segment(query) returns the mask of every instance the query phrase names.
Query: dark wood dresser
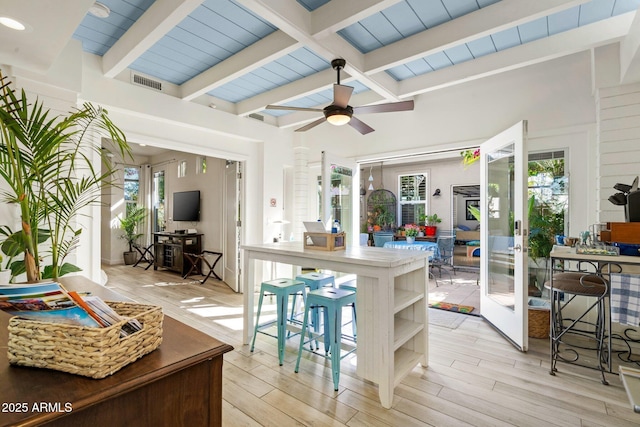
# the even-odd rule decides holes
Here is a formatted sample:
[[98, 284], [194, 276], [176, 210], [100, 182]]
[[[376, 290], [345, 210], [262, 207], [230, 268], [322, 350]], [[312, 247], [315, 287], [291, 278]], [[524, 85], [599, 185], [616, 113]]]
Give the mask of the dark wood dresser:
[[[46, 369], [10, 366], [7, 359], [8, 323], [10, 316], [0, 310], [0, 426], [109, 426], [220, 426], [222, 407], [222, 376], [223, 354], [234, 348], [165, 315], [163, 329], [163, 341], [159, 348], [110, 376], [97, 380]], [[127, 300], [127, 298], [80, 277], [61, 279], [68, 290], [87, 291], [106, 300]]]

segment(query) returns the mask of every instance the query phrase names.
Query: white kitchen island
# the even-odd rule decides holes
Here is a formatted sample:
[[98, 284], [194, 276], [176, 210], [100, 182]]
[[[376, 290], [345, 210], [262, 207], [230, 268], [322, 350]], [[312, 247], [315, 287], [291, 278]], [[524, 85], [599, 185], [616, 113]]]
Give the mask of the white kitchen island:
[[357, 358], [357, 375], [378, 384], [380, 400], [383, 407], [391, 408], [395, 386], [418, 364], [426, 367], [428, 362], [428, 252], [400, 250], [360, 246], [350, 247], [343, 251], [325, 251], [304, 249], [301, 241], [273, 243], [243, 246], [244, 255], [243, 276], [244, 302], [244, 344], [249, 344], [253, 333], [255, 317], [255, 295], [261, 280], [256, 275], [255, 263], [263, 261], [318, 268], [357, 275], [357, 309], [358, 313]]

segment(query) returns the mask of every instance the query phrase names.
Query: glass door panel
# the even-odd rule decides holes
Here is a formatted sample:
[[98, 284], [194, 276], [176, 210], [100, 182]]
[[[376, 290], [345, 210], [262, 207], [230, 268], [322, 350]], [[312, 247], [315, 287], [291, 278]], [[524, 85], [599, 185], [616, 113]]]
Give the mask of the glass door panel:
[[526, 121], [522, 121], [481, 145], [481, 248], [481, 311], [483, 316], [506, 336], [519, 349], [526, 351], [528, 344], [527, 327], [528, 323], [527, 298], [527, 248], [526, 186], [527, 166], [526, 155]]

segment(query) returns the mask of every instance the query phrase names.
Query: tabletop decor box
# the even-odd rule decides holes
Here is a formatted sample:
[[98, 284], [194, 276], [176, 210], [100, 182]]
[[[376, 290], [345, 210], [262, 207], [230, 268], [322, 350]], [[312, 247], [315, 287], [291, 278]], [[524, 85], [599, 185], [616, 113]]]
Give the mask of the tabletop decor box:
[[[105, 302], [125, 319], [106, 328], [80, 326], [61, 323], [47, 322], [12, 317], [9, 322], [8, 358], [10, 364], [16, 365], [51, 369], [98, 379], [106, 377], [154, 350], [161, 344], [163, 315], [161, 307], [127, 302]], [[122, 338], [120, 333], [122, 328], [131, 318], [135, 318], [143, 325], [142, 329]]]
[[345, 250], [346, 246], [346, 232], [333, 233], [305, 232], [304, 235], [304, 249], [309, 249], [327, 251], [334, 251]]

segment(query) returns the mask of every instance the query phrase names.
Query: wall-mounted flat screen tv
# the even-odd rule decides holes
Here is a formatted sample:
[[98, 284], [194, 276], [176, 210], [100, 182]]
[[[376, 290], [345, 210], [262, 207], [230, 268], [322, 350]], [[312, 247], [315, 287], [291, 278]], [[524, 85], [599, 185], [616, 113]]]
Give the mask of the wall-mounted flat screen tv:
[[199, 221], [200, 215], [200, 191], [195, 191], [173, 192], [173, 221]]

